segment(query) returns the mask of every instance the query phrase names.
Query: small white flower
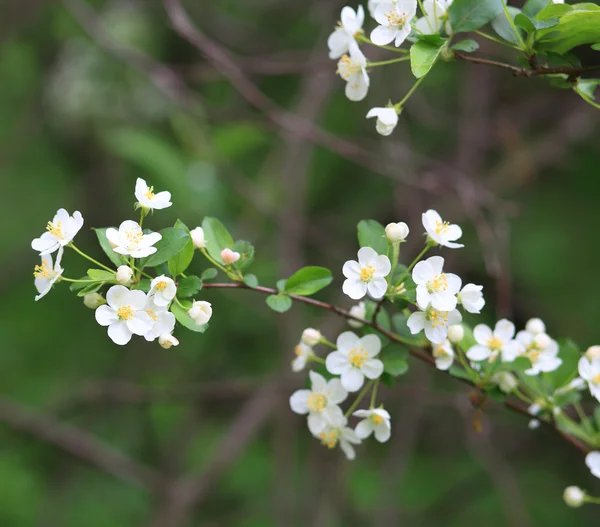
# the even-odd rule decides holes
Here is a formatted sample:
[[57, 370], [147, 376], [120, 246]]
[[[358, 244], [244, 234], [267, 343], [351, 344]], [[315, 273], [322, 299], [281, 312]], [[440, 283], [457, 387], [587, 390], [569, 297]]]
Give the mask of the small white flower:
[[345, 426], [339, 427], [328, 426], [328, 427], [318, 434], [314, 436], [321, 440], [321, 443], [331, 449], [335, 448], [338, 443], [348, 460], [352, 460], [355, 459], [355, 451], [352, 445], [361, 443], [361, 441], [356, 434], [351, 428]]
[[[563, 495], [563, 498], [566, 504], [570, 507], [576, 508], [584, 505], [586, 493], [580, 488], [576, 486], [570, 486], [565, 488]], [[554, 3], [559, 3], [555, 0], [554, 0]]]
[[537, 419], [531, 419], [528, 423], [528, 428], [531, 430], [535, 430], [539, 428], [541, 424], [539, 420]]
[[233, 251], [228, 248], [226, 248], [221, 251], [220, 255], [222, 260], [225, 265], [230, 265], [238, 261], [241, 257], [240, 253]]
[[151, 320], [151, 328], [144, 334], [144, 338], [148, 341], [152, 341], [164, 334], [169, 334], [174, 330], [176, 321], [174, 314], [167, 310], [166, 305], [162, 305], [157, 302], [157, 296], [148, 294], [145, 310]]
[[152, 186], [148, 186], [145, 180], [138, 178], [136, 182], [135, 191], [135, 196], [141, 206], [147, 209], [155, 209], [157, 210], [164, 209], [172, 205], [170, 192], [165, 191], [155, 194]]
[[566, 385], [557, 389], [555, 392], [558, 395], [568, 393], [572, 391], [579, 391], [587, 389], [587, 382], [580, 377], [577, 377], [571, 381]]
[[336, 342], [337, 349], [328, 355], [326, 359], [326, 367], [329, 372], [335, 375], [340, 375], [343, 387], [350, 392], [358, 391], [363, 386], [365, 376], [370, 379], [377, 379], [383, 372], [383, 364], [380, 360], [375, 358], [381, 350], [381, 339], [376, 335], [370, 334], [360, 338], [351, 331], [340, 334]]
[[453, 343], [458, 343], [462, 341], [464, 337], [464, 327], [460, 324], [459, 324], [448, 327], [448, 339]]
[[454, 361], [454, 352], [452, 348], [451, 344], [449, 340], [444, 340], [442, 343], [433, 345], [432, 348], [433, 357], [435, 358], [435, 362], [437, 369], [444, 371], [449, 369], [452, 365]]
[[565, 2], [565, 0], [552, 0], [552, 3], [555, 4], [564, 4]]
[[411, 31], [411, 21], [416, 14], [417, 6], [417, 0], [396, 0], [392, 2], [382, 2], [375, 8], [374, 18], [380, 25], [372, 31], [370, 37], [372, 42], [379, 46], [386, 45], [393, 41], [397, 47], [402, 44]]
[[592, 345], [594, 346], [591, 346], [586, 350], [585, 355], [589, 360], [593, 360], [595, 358], [600, 358], [600, 346], [596, 345]]
[[591, 360], [584, 356], [579, 360], [578, 367], [579, 375], [587, 382], [591, 395], [600, 402], [600, 358], [594, 358]]
[[165, 349], [170, 349], [171, 347], [179, 345], [179, 340], [172, 335], [168, 333], [160, 335], [158, 341], [161, 347]]
[[143, 258], [155, 253], [157, 250], [153, 245], [162, 239], [162, 235], [158, 233], [144, 234], [139, 224], [131, 220], [126, 220], [120, 224], [119, 230], [112, 228], [108, 228], [105, 235], [116, 253], [137, 258]]
[[405, 241], [409, 233], [409, 228], [407, 224], [403, 222], [396, 223], [389, 223], [385, 228], [386, 238], [392, 243], [397, 242], [401, 242]]
[[391, 135], [398, 123], [398, 114], [395, 108], [385, 107], [376, 107], [369, 110], [366, 117], [371, 118], [376, 117], [376, 130], [380, 135], [385, 136]]
[[518, 382], [516, 378], [512, 373], [508, 372], [501, 372], [494, 374], [491, 378], [492, 381], [495, 382], [502, 391], [507, 394], [512, 392], [518, 387]]
[[586, 457], [585, 462], [587, 466], [595, 477], [600, 478], [600, 451], [594, 451], [589, 453]]
[[[362, 319], [366, 319], [366, 306], [365, 302], [360, 301], [359, 304], [355, 305], [350, 308], [349, 313], [354, 316]], [[347, 324], [354, 328], [358, 328], [363, 327], [364, 324], [356, 320], [349, 319]]]
[[313, 349], [309, 346], [301, 342], [294, 349], [296, 357], [292, 362], [292, 371], [297, 372], [302, 371], [306, 366], [310, 359], [315, 356]]
[[457, 302], [456, 295], [460, 289], [461, 285], [461, 280], [457, 275], [449, 273], [443, 273], [444, 258], [438, 256], [434, 256], [419, 262], [415, 266], [412, 273], [413, 280], [417, 285], [416, 292], [416, 296], [418, 307], [424, 310], [430, 305], [437, 310], [444, 311], [450, 311], [456, 308]]
[[93, 292], [95, 293], [90, 293], [86, 294], [83, 298], [83, 302], [85, 306], [91, 309], [95, 309], [102, 305], [106, 304], [105, 298], [101, 294]]
[[212, 315], [212, 310], [211, 303], [204, 301], [194, 301], [191, 308], [188, 310], [188, 314], [194, 321], [198, 325], [203, 325], [207, 323], [210, 319]]
[[458, 324], [462, 321], [462, 316], [459, 311], [455, 309], [450, 311], [440, 311], [430, 306], [424, 311], [418, 311], [411, 314], [407, 322], [408, 327], [412, 334], [416, 334], [425, 329], [425, 336], [431, 343], [440, 344], [448, 337], [448, 327]]
[[133, 276], [133, 271], [128, 265], [122, 265], [117, 268], [116, 277], [117, 281], [123, 285], [127, 285], [130, 281]]
[[312, 328], [306, 328], [303, 332], [301, 338], [301, 342], [308, 346], [315, 346], [320, 343], [323, 337], [320, 331], [316, 329]]
[[537, 416], [541, 411], [542, 410], [542, 406], [538, 403], [532, 403], [528, 408], [528, 413], [533, 416]]
[[353, 413], [354, 416], [364, 418], [357, 425], [355, 429], [356, 436], [362, 440], [368, 438], [373, 432], [376, 440], [382, 443], [388, 441], [391, 435], [391, 418], [389, 413], [381, 407], [376, 409], [364, 410], [358, 410]]
[[82, 227], [84, 222], [82, 215], [79, 211], [75, 211], [72, 217], [66, 210], [61, 208], [57, 212], [52, 221], [48, 222], [45, 232], [40, 237], [33, 240], [30, 247], [39, 252], [41, 256], [53, 253], [61, 247], [68, 245]]
[[355, 43], [356, 36], [362, 32], [362, 28], [364, 21], [364, 10], [362, 6], [359, 6], [356, 12], [350, 7], [346, 6], [341, 10], [341, 19], [338, 26], [335, 30], [329, 37], [327, 43], [330, 51], [329, 56], [332, 59], [336, 59], [349, 52], [349, 48], [351, 44]]
[[546, 333], [546, 327], [544, 323], [541, 319], [537, 318], [532, 318], [526, 323], [525, 330], [531, 334]]
[[370, 82], [368, 74], [366, 70], [367, 64], [366, 58], [357, 45], [354, 43], [350, 45], [349, 54], [344, 54], [338, 62], [337, 72], [346, 83], [345, 93], [348, 99], [352, 101], [359, 101], [365, 98], [367, 94]]
[[448, 222], [444, 222], [439, 214], [434, 210], [430, 209], [422, 215], [422, 222], [427, 234], [431, 240], [440, 245], [450, 248], [459, 248], [464, 247], [464, 245], [453, 242], [458, 239], [462, 236], [462, 231], [459, 226]]
[[387, 284], [385, 277], [391, 272], [391, 264], [389, 258], [384, 255], [378, 255], [375, 250], [369, 247], [363, 247], [358, 252], [358, 261], [347, 261], [344, 265], [342, 271], [346, 279], [343, 284], [343, 292], [351, 298], [355, 300], [363, 298], [367, 293], [374, 299], [379, 299], [383, 297], [387, 289]]
[[49, 293], [55, 283], [61, 276], [64, 270], [60, 265], [64, 250], [62, 246], [61, 246], [58, 251], [56, 262], [53, 265], [53, 260], [51, 254], [47, 254], [41, 257], [41, 264], [34, 267], [34, 284], [38, 293], [35, 297], [35, 301], [39, 300]]
[[470, 283], [463, 287], [461, 291], [457, 295], [457, 299], [466, 311], [475, 314], [479, 314], [485, 303], [482, 292], [483, 286]]
[[479, 324], [474, 328], [473, 335], [478, 344], [470, 348], [467, 352], [467, 357], [471, 360], [477, 361], [488, 360], [491, 362], [495, 361], [500, 354], [503, 362], [510, 362], [514, 361], [520, 350], [519, 344], [513, 339], [515, 332], [514, 324], [506, 319], [503, 319], [497, 322], [493, 332], [487, 325]]
[[146, 293], [138, 290], [132, 291], [121, 285], [115, 285], [108, 290], [106, 298], [107, 304], [96, 308], [95, 317], [98, 323], [103, 326], [108, 326], [108, 335], [117, 345], [125, 345], [130, 341], [133, 334], [142, 336], [152, 329], [152, 320], [145, 310], [147, 299]]
[[[444, 28], [445, 22], [447, 19], [447, 10], [453, 0], [424, 0], [423, 4], [424, 12], [424, 16], [418, 19], [415, 24], [416, 30], [422, 34], [427, 35], [440, 33], [441, 29]], [[451, 32], [449, 24], [446, 24], [445, 29], [448, 34]]]
[[193, 244], [195, 248], [201, 249], [206, 247], [206, 242], [204, 232], [202, 227], [197, 227], [190, 231], [190, 235], [192, 239]]
[[341, 409], [338, 405], [345, 400], [348, 394], [338, 378], [326, 381], [324, 377], [314, 371], [310, 371], [309, 374], [312, 385], [310, 390], [306, 389], [296, 391], [290, 398], [290, 407], [296, 413], [303, 415], [308, 414], [308, 426], [310, 431], [313, 435], [317, 435], [324, 431], [328, 426], [337, 427], [342, 427], [346, 424], [346, 420]]
[[160, 275], [152, 280], [149, 295], [154, 295], [154, 302], [159, 306], [166, 306], [176, 297], [177, 287], [172, 279], [164, 275]]
[[520, 347], [520, 355], [524, 356], [530, 359], [532, 367], [524, 372], [526, 375], [537, 375], [541, 372], [550, 372], [555, 370], [562, 364], [562, 360], [557, 357], [559, 350], [558, 343], [552, 339], [545, 333], [532, 334], [527, 331], [519, 331], [516, 336], [516, 340]]

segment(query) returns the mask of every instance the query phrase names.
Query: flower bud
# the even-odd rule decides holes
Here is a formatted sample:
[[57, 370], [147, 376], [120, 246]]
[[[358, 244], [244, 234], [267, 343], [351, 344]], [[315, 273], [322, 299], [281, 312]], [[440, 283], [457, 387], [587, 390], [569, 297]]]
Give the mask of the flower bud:
[[528, 424], [528, 428], [531, 430], [535, 430], [539, 428], [541, 423], [540, 422], [540, 421], [536, 419], [531, 419]]
[[600, 346], [598, 345], [594, 345], [590, 347], [589, 347], [585, 353], [585, 356], [591, 361], [600, 358]]
[[526, 331], [533, 334], [545, 333], [546, 329], [544, 322], [538, 318], [531, 318], [526, 324]]
[[133, 276], [133, 271], [128, 265], [122, 265], [118, 267], [116, 274], [116, 278], [118, 282], [124, 285], [128, 284]]
[[391, 243], [398, 242], [404, 242], [409, 233], [409, 228], [406, 223], [402, 222], [397, 223], [390, 223], [386, 226], [385, 231], [386, 237]]
[[83, 297], [83, 302], [85, 306], [91, 309], [95, 309], [102, 305], [106, 304], [105, 298], [100, 294], [95, 292], [87, 294]]
[[206, 243], [204, 233], [202, 227], [197, 227], [190, 231], [193, 244], [195, 248], [201, 249], [206, 247]]
[[312, 328], [307, 328], [302, 332], [301, 342], [306, 345], [311, 347], [317, 345], [321, 341], [322, 337], [321, 333], [317, 330]]
[[158, 341], [161, 347], [165, 349], [169, 349], [173, 346], [177, 346], [179, 343], [178, 339], [173, 336], [173, 335], [166, 333], [161, 335], [160, 334]]
[[458, 343], [462, 341], [464, 337], [464, 328], [461, 324], [457, 324], [448, 327], [448, 339], [453, 343]]
[[552, 341], [550, 337], [545, 333], [538, 333], [534, 338], [534, 342], [535, 346], [539, 349], [544, 349], [548, 347], [551, 343]]
[[210, 319], [212, 315], [212, 308], [210, 303], [205, 301], [194, 301], [188, 313], [197, 325], [203, 325], [207, 323]]
[[513, 392], [517, 388], [518, 384], [516, 377], [512, 374], [508, 372], [500, 372], [493, 376], [493, 380], [497, 383], [499, 387], [503, 392], [507, 394]]
[[240, 259], [240, 254], [228, 248], [226, 248], [221, 251], [221, 258], [224, 264], [226, 265], [230, 265], [234, 263]]
[[367, 117], [368, 118], [376, 117], [376, 129], [378, 133], [384, 136], [387, 136], [391, 134], [395, 128], [398, 122], [398, 114], [395, 108], [391, 108], [373, 108], [368, 112]]
[[[359, 304], [355, 305], [350, 308], [349, 313], [354, 316], [364, 319], [366, 316], [366, 307], [365, 302], [360, 302]], [[349, 325], [354, 328], [359, 328], [364, 325], [356, 320], [349, 319], [348, 322]]]
[[576, 508], [582, 506], [585, 501], [585, 492], [580, 488], [576, 486], [570, 486], [564, 489], [563, 498], [566, 504], [570, 507]]

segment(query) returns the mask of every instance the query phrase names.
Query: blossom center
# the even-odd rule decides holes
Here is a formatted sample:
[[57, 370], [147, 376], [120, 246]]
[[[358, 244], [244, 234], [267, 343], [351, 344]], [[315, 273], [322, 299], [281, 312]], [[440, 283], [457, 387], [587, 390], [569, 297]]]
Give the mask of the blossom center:
[[442, 344], [437, 344], [433, 349], [433, 354], [434, 358], [441, 358], [446, 356], [449, 355], [448, 353]]
[[378, 414], [374, 414], [371, 418], [372, 422], [376, 425], [379, 425], [383, 423], [383, 418], [379, 415]]
[[127, 320], [131, 320], [134, 316], [134, 310], [130, 307], [132, 306], [126, 305], [128, 306], [123, 306], [118, 309], [117, 312], [119, 319], [127, 321]]
[[152, 200], [155, 196], [155, 194], [153, 190], [153, 188], [152, 186], [148, 188], [144, 195], [148, 200]]
[[41, 265], [36, 265], [34, 268], [34, 276], [37, 278], [47, 278], [51, 275], [52, 271], [50, 268], [46, 259], [43, 259]]
[[311, 393], [308, 395], [308, 399], [307, 403], [309, 408], [312, 412], [321, 413], [327, 405], [327, 398], [323, 394], [315, 393]]
[[49, 233], [57, 238], [64, 238], [64, 232], [62, 228], [62, 223], [59, 219], [56, 223], [49, 221], [46, 228]]
[[431, 323], [432, 327], [435, 328], [439, 326], [443, 327], [447, 324], [449, 312], [447, 311], [440, 311], [432, 309], [427, 312], [427, 317]]
[[541, 351], [536, 349], [532, 349], [525, 355], [533, 362], [535, 362], [540, 357], [541, 353]]
[[375, 268], [371, 265], [370, 264], [366, 266], [361, 268], [360, 275], [361, 280], [365, 282], [369, 282], [372, 278], [375, 272]]
[[360, 66], [354, 63], [350, 57], [346, 54], [344, 54], [338, 63], [338, 67], [337, 72], [341, 77], [343, 79], [347, 81], [351, 76], [354, 73], [360, 70]]
[[449, 232], [450, 226], [449, 222], [443, 222], [439, 220], [436, 220], [435, 233], [439, 235]]
[[406, 23], [406, 13], [400, 13], [395, 9], [385, 14], [389, 26], [395, 26], [399, 28], [403, 28]]
[[128, 230], [125, 235], [127, 240], [131, 246], [137, 246], [142, 241], [143, 237], [143, 233], [142, 231], [134, 230]]
[[443, 291], [446, 291], [448, 287], [448, 281], [445, 273], [441, 273], [433, 277], [433, 279], [427, 282], [427, 288], [430, 294], [431, 293]]
[[503, 342], [499, 337], [495, 336], [490, 339], [489, 339], [487, 343], [488, 347], [489, 348], [493, 350], [500, 350], [503, 346]]
[[163, 281], [161, 281], [155, 286], [157, 290], [162, 291], [167, 287], [167, 282]]
[[600, 374], [598, 374], [594, 376], [592, 380], [592, 383], [596, 384], [600, 384]]
[[338, 439], [338, 435], [337, 431], [333, 430], [332, 431], [324, 432], [320, 433], [318, 437], [320, 438], [322, 444], [326, 446], [330, 449], [332, 449], [336, 446]]
[[157, 320], [157, 316], [155, 312], [154, 311], [150, 309], [146, 309], [146, 313], [155, 321]]
[[348, 359], [351, 365], [357, 368], [362, 368], [367, 360], [369, 355], [369, 353], [362, 347], [358, 348], [355, 348], [350, 351], [348, 355]]

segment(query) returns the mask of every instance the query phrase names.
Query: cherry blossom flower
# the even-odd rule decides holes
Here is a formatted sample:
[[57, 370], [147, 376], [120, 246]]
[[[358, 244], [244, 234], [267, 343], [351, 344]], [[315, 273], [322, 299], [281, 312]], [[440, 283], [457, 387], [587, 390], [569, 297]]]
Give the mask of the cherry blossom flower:
[[349, 461], [355, 459], [355, 451], [353, 445], [361, 444], [361, 441], [356, 434], [355, 431], [346, 426], [340, 427], [329, 426], [319, 433], [314, 436], [321, 440], [321, 443], [331, 449], [335, 448], [338, 444], [346, 456]]
[[204, 301], [194, 301], [191, 308], [188, 310], [188, 314], [194, 321], [198, 325], [204, 325], [209, 321], [212, 316], [212, 308], [211, 303]]
[[460, 289], [461, 285], [461, 280], [457, 275], [449, 273], [443, 273], [444, 258], [437, 256], [432, 256], [426, 260], [418, 262], [415, 266], [412, 273], [413, 281], [417, 284], [416, 293], [417, 305], [424, 310], [430, 305], [437, 310], [444, 311], [450, 311], [456, 308], [457, 302], [456, 295]]
[[55, 283], [61, 276], [64, 270], [60, 265], [64, 250], [62, 246], [58, 250], [56, 261], [54, 264], [51, 254], [47, 254], [41, 257], [41, 264], [34, 267], [34, 284], [39, 294], [35, 297], [35, 301], [38, 301], [49, 293]]
[[591, 359], [584, 355], [579, 361], [578, 366], [579, 375], [587, 382], [591, 395], [600, 402], [600, 357]]
[[174, 331], [176, 320], [174, 314], [167, 310], [166, 305], [158, 303], [159, 296], [148, 294], [145, 310], [151, 320], [151, 328], [144, 334], [144, 338], [148, 341], [154, 341], [162, 335], [169, 334]]
[[160, 275], [152, 280], [149, 295], [154, 296], [154, 302], [159, 306], [168, 306], [176, 295], [177, 287], [174, 281], [170, 278], [164, 275]]
[[356, 436], [362, 440], [367, 438], [374, 433], [375, 439], [382, 443], [388, 441], [391, 435], [391, 418], [389, 413], [382, 408], [375, 408], [377, 409], [363, 410], [358, 410], [353, 413], [354, 416], [363, 418], [357, 425], [355, 429]]
[[162, 239], [162, 235], [158, 233], [144, 234], [139, 224], [131, 220], [126, 220], [120, 224], [119, 230], [112, 228], [108, 228], [105, 235], [116, 253], [137, 258], [143, 258], [155, 253], [158, 250], [152, 246]]
[[464, 247], [464, 245], [453, 242], [458, 239], [462, 236], [462, 229], [457, 225], [443, 221], [440, 215], [434, 210], [430, 209], [422, 215], [422, 223], [430, 239], [437, 244], [450, 248], [459, 248]]
[[516, 336], [516, 340], [521, 348], [519, 355], [529, 358], [532, 364], [531, 368], [523, 372], [528, 375], [537, 375], [541, 372], [550, 372], [555, 370], [562, 364], [562, 360], [557, 357], [559, 351], [559, 347], [557, 342], [544, 333], [533, 334], [527, 331], [519, 331]]
[[482, 292], [483, 286], [470, 283], [463, 287], [461, 291], [457, 295], [457, 300], [468, 313], [479, 314], [485, 303]]
[[42, 256], [52, 253], [69, 244], [82, 227], [84, 222], [82, 215], [79, 211], [75, 211], [71, 217], [65, 209], [60, 208], [57, 212], [52, 221], [48, 222], [45, 232], [40, 237], [33, 240], [30, 246]]
[[370, 80], [366, 69], [367, 65], [367, 59], [356, 44], [351, 44], [349, 50], [349, 54], [344, 54], [338, 62], [337, 71], [341, 78], [346, 81], [345, 95], [349, 100], [357, 102], [365, 98], [369, 89]]
[[302, 371], [306, 366], [310, 359], [315, 356], [313, 349], [309, 346], [301, 342], [294, 349], [296, 357], [292, 362], [292, 371], [297, 372]]
[[433, 355], [437, 369], [442, 370], [448, 370], [452, 365], [454, 361], [454, 352], [452, 348], [451, 344], [449, 340], [444, 340], [442, 343], [433, 345], [432, 350]]
[[398, 113], [395, 108], [385, 107], [376, 107], [369, 110], [366, 117], [371, 118], [376, 117], [376, 131], [383, 136], [389, 136], [394, 130], [398, 123]]
[[355, 300], [363, 298], [367, 293], [374, 299], [378, 299], [383, 297], [387, 289], [387, 284], [385, 277], [391, 272], [391, 263], [388, 257], [384, 255], [378, 255], [375, 250], [369, 247], [363, 247], [358, 252], [358, 261], [347, 261], [344, 265], [342, 271], [346, 279], [343, 284], [343, 292], [351, 298]]
[[341, 18], [338, 26], [335, 30], [329, 37], [327, 43], [330, 51], [329, 56], [333, 60], [341, 57], [348, 52], [351, 45], [356, 43], [355, 39], [357, 35], [361, 33], [364, 20], [364, 10], [361, 5], [355, 12], [351, 7], [345, 6], [341, 12]]
[[518, 343], [513, 339], [515, 332], [514, 324], [506, 319], [498, 321], [493, 331], [486, 324], [479, 324], [474, 328], [473, 335], [478, 344], [472, 347], [467, 351], [466, 356], [471, 360], [477, 361], [488, 360], [493, 363], [500, 354], [503, 362], [511, 362], [517, 357], [520, 348]]
[[375, 44], [381, 46], [386, 45], [393, 41], [396, 47], [400, 46], [411, 32], [411, 21], [416, 14], [417, 6], [417, 0], [396, 0], [392, 2], [381, 2], [376, 8], [374, 14], [374, 18], [380, 25], [373, 30], [370, 35], [371, 41]]
[[448, 327], [458, 324], [462, 321], [462, 316], [459, 311], [455, 309], [450, 311], [440, 311], [430, 306], [426, 310], [413, 312], [408, 319], [407, 324], [412, 334], [416, 334], [424, 330], [426, 338], [431, 342], [435, 344], [441, 344], [447, 338], [448, 332]]
[[144, 179], [138, 178], [136, 182], [135, 191], [135, 196], [139, 204], [144, 208], [151, 210], [158, 210], [167, 208], [171, 206], [171, 193], [167, 191], [163, 191], [156, 194], [154, 192], [154, 187], [149, 187]]

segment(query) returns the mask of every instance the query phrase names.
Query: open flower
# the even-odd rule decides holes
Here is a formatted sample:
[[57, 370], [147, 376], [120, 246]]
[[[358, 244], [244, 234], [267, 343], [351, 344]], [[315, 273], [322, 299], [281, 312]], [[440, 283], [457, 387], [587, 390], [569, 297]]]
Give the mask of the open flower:
[[424, 311], [417, 311], [411, 314], [407, 321], [407, 325], [412, 334], [416, 334], [423, 330], [427, 339], [434, 344], [441, 344], [447, 338], [448, 332], [448, 327], [458, 324], [462, 321], [462, 316], [458, 310], [444, 311], [437, 310], [431, 306]]
[[355, 430], [356, 436], [360, 439], [366, 439], [373, 433], [374, 433], [376, 440], [382, 443], [388, 441], [391, 435], [391, 418], [389, 413], [381, 407], [376, 409], [364, 410], [358, 410], [353, 413], [353, 416], [365, 418], [357, 424]]
[[375, 250], [369, 247], [363, 247], [358, 252], [358, 261], [347, 261], [344, 265], [342, 271], [346, 279], [343, 284], [343, 292], [351, 298], [357, 300], [362, 298], [368, 293], [373, 299], [378, 299], [383, 297], [387, 289], [387, 284], [385, 277], [391, 272], [391, 264], [389, 258], [384, 255], [378, 255]]
[[159, 306], [168, 306], [175, 296], [177, 291], [177, 287], [172, 279], [164, 275], [160, 275], [152, 280], [149, 295], [154, 295], [154, 302]]
[[437, 256], [432, 256], [426, 260], [418, 262], [415, 266], [412, 273], [412, 278], [417, 285], [416, 292], [417, 305], [422, 309], [426, 309], [430, 305], [438, 310], [445, 311], [450, 311], [456, 308], [457, 302], [456, 295], [460, 289], [461, 285], [461, 280], [457, 275], [449, 273], [443, 273], [444, 258]]
[[361, 442], [354, 430], [345, 426], [339, 427], [329, 426], [314, 436], [321, 440], [321, 443], [331, 449], [335, 448], [338, 444], [348, 459], [351, 460], [355, 459], [355, 452], [353, 444], [360, 444]]
[[449, 369], [452, 365], [454, 361], [454, 352], [451, 345], [450, 341], [446, 339], [442, 343], [433, 345], [432, 350], [433, 355], [437, 369], [444, 371]]
[[302, 371], [310, 360], [315, 354], [313, 348], [301, 342], [293, 349], [297, 357], [292, 361], [292, 371], [297, 372]]
[[487, 325], [479, 324], [474, 328], [473, 335], [478, 344], [470, 348], [466, 355], [471, 360], [478, 361], [489, 360], [490, 362], [495, 361], [500, 354], [503, 362], [512, 362], [518, 355], [520, 348], [519, 344], [513, 339], [515, 332], [515, 327], [513, 323], [505, 319], [498, 321], [493, 331]]
[[106, 236], [112, 247], [116, 253], [137, 258], [143, 258], [155, 253], [157, 250], [153, 245], [163, 238], [160, 233], [144, 234], [139, 224], [131, 220], [126, 220], [120, 224], [119, 230], [110, 227], [106, 231]]
[[459, 226], [448, 222], [444, 222], [439, 214], [434, 210], [431, 209], [422, 214], [422, 223], [430, 239], [440, 245], [450, 248], [459, 248], [464, 247], [464, 245], [453, 242], [458, 239], [462, 236], [462, 231]]
[[169, 334], [174, 331], [176, 320], [174, 314], [167, 310], [166, 305], [162, 305], [157, 302], [158, 297], [154, 295], [148, 295], [145, 310], [150, 318], [151, 326], [149, 330], [144, 334], [144, 338], [148, 341], [153, 341], [162, 335]]
[[384, 107], [386, 108], [376, 107], [368, 111], [366, 118], [370, 118], [377, 117], [376, 125], [376, 129], [378, 133], [384, 136], [389, 136], [394, 130], [398, 122], [398, 114], [395, 108]]
[[397, 47], [401, 45], [411, 32], [411, 21], [416, 14], [417, 4], [417, 0], [396, 0], [392, 2], [381, 2], [376, 8], [373, 16], [380, 25], [373, 30], [370, 35], [371, 41], [378, 46], [386, 45], [393, 41]]
[[[424, 0], [423, 4], [424, 16], [418, 19], [415, 24], [416, 30], [422, 34], [427, 35], [440, 33], [447, 19], [447, 10], [452, 2], [452, 0]], [[445, 29], [447, 33], [451, 32], [449, 24], [446, 24]]]
[[349, 54], [344, 54], [340, 59], [338, 63], [337, 72], [343, 80], [347, 81], [345, 92], [348, 99], [352, 101], [359, 101], [365, 98], [367, 94], [370, 82], [368, 74], [366, 70], [367, 62], [366, 58], [356, 43], [351, 43], [349, 50]]
[[479, 314], [485, 303], [482, 292], [483, 286], [470, 283], [463, 287], [461, 291], [457, 295], [457, 299], [466, 311], [470, 313]]
[[579, 375], [587, 382], [591, 395], [600, 402], [600, 357], [591, 359], [585, 356], [579, 360], [578, 367]]
[[355, 37], [362, 32], [362, 28], [364, 21], [364, 10], [362, 6], [359, 6], [356, 12], [350, 7], [346, 6], [341, 10], [341, 19], [338, 26], [335, 30], [329, 37], [327, 43], [330, 51], [329, 56], [332, 59], [336, 59], [349, 52], [350, 45], [356, 42]]
[[53, 265], [53, 260], [51, 254], [47, 254], [41, 257], [41, 264], [34, 267], [34, 284], [39, 294], [35, 297], [35, 301], [39, 300], [49, 293], [55, 283], [61, 276], [64, 270], [60, 265], [64, 249], [61, 246], [57, 255], [56, 263], [55, 261]]
[[203, 325], [207, 323], [212, 316], [212, 308], [211, 303], [204, 301], [194, 301], [191, 308], [188, 310], [188, 314], [194, 321], [198, 325]]
[[34, 250], [39, 251], [42, 256], [52, 253], [60, 248], [69, 244], [83, 225], [84, 221], [80, 211], [75, 211], [72, 217], [66, 210], [61, 208], [57, 212], [52, 221], [48, 222], [45, 232], [40, 237], [33, 240], [31, 246]]
[[171, 200], [171, 193], [167, 191], [163, 191], [156, 194], [154, 192], [154, 187], [148, 186], [145, 180], [138, 178], [136, 182], [135, 191], [135, 196], [141, 206], [147, 209], [164, 209], [172, 205]]
[[310, 390], [306, 389], [302, 389], [295, 392], [290, 398], [290, 407], [296, 413], [303, 415], [308, 414], [308, 427], [312, 434], [316, 435], [322, 432], [329, 426], [338, 427], [342, 427], [346, 424], [346, 420], [341, 409], [338, 405], [345, 400], [347, 396], [347, 391], [343, 388], [339, 379], [333, 379], [327, 382], [324, 377], [314, 371], [310, 371], [309, 374], [312, 385]]
[[587, 466], [595, 477], [600, 478], [600, 451], [595, 451], [588, 453], [586, 457], [585, 462]]
[[326, 359], [326, 368], [330, 373], [341, 376], [342, 386], [350, 392], [355, 392], [363, 386], [365, 376], [370, 379], [377, 379], [383, 372], [383, 364], [380, 360], [375, 358], [381, 350], [381, 341], [377, 335], [370, 334], [360, 338], [351, 331], [340, 334], [336, 342], [337, 350], [329, 354]]
[[108, 326], [108, 334], [113, 342], [119, 345], [125, 345], [130, 341], [133, 334], [142, 336], [152, 329], [152, 320], [146, 311], [147, 296], [144, 292], [137, 290], [132, 291], [121, 285], [115, 285], [108, 290], [106, 298], [107, 304], [96, 308], [95, 317], [98, 323], [103, 326]]
[[533, 334], [527, 331], [519, 331], [516, 336], [516, 340], [521, 348], [519, 354], [530, 359], [533, 367], [523, 372], [528, 375], [537, 375], [541, 372], [550, 372], [555, 370], [562, 364], [562, 360], [557, 356], [559, 352], [559, 347], [557, 342], [544, 333]]

